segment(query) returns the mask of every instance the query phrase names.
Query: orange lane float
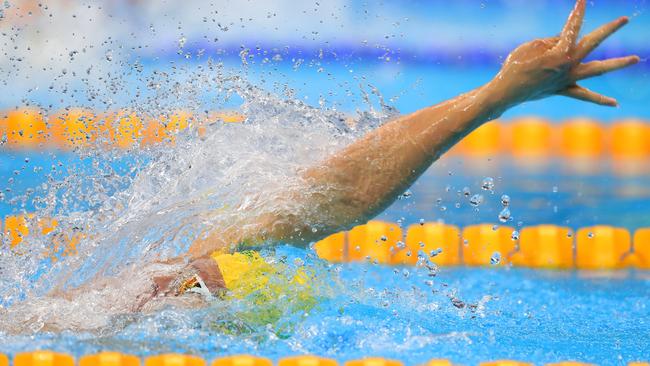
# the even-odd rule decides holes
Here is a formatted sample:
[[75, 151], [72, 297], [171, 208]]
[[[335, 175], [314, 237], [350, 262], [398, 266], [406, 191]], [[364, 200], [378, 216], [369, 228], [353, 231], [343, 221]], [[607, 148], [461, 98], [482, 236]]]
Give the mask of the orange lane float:
[[496, 155], [502, 152], [503, 148], [502, 139], [502, 133], [503, 125], [497, 121], [491, 121], [486, 123], [471, 133], [462, 140], [458, 149], [462, 153], [469, 156], [479, 156]]
[[208, 113], [207, 118], [203, 119], [198, 125], [198, 136], [205, 136], [207, 126], [210, 125], [221, 122], [222, 123], [239, 123], [244, 122], [245, 116], [233, 111], [215, 111]]
[[348, 260], [347, 251], [347, 232], [340, 232], [329, 236], [314, 244], [314, 248], [318, 256], [323, 259], [333, 262], [344, 262]]
[[6, 238], [9, 238], [9, 242], [10, 248], [14, 248], [22, 242], [24, 237], [26, 237], [29, 233], [29, 229], [27, 223], [27, 218], [23, 215], [14, 215], [5, 217], [4, 226], [4, 234]]
[[535, 117], [518, 118], [512, 122], [510, 128], [510, 145], [512, 154], [517, 157], [544, 157], [550, 155], [554, 151], [553, 130], [552, 125], [547, 120]]
[[114, 352], [103, 352], [98, 354], [82, 356], [79, 360], [78, 366], [140, 366], [140, 360], [137, 356], [130, 355]]
[[277, 366], [336, 366], [339, 364], [336, 360], [309, 355], [303, 355], [301, 356], [296, 356], [283, 358], [278, 361]]
[[565, 156], [575, 158], [597, 158], [601, 156], [605, 150], [604, 137], [604, 129], [601, 124], [589, 119], [581, 118], [577, 118], [565, 122], [561, 127], [561, 151]]
[[634, 235], [633, 242], [633, 251], [635, 255], [637, 262], [635, 263], [635, 267], [643, 269], [650, 269], [650, 228], [641, 228], [636, 231]]
[[95, 125], [95, 117], [93, 113], [89, 111], [81, 109], [71, 109], [67, 111], [63, 111], [48, 117], [48, 132], [51, 140], [49, 145], [62, 149], [69, 149], [87, 146], [93, 143], [97, 137], [97, 129]]
[[[13, 366], [74, 366], [74, 359], [70, 355], [46, 351], [34, 351], [36, 352], [19, 353], [14, 356]], [[114, 352], [103, 352], [98, 354], [82, 356], [79, 360], [79, 366], [139, 366], [140, 362], [138, 357]], [[149, 357], [145, 359], [144, 366], [201, 366], [206, 365], [205, 360], [199, 357], [181, 354], [163, 354]], [[210, 366], [273, 366], [272, 360], [266, 358], [249, 355], [236, 355], [217, 358], [212, 362]], [[276, 365], [280, 366], [338, 366], [337, 360], [308, 355], [299, 356], [291, 356], [280, 359]], [[344, 366], [403, 366], [403, 362], [377, 357], [368, 357], [368, 358], [353, 360], [345, 362]], [[479, 366], [533, 366], [527, 362], [511, 360], [499, 360], [479, 363]], [[571, 361], [547, 363], [546, 366], [593, 366], [593, 364]], [[446, 359], [432, 359], [421, 366], [451, 366], [452, 362]], [[627, 363], [628, 366], [650, 366], [649, 362], [636, 361]], [[9, 366], [8, 357], [0, 353], [0, 366]]]
[[516, 240], [513, 240], [513, 235], [514, 229], [506, 226], [500, 226], [489, 224], [467, 226], [463, 231], [462, 236], [462, 255], [464, 264], [470, 266], [502, 265], [509, 262], [509, 256], [516, 250]]
[[141, 144], [145, 146], [166, 142], [174, 143], [177, 134], [188, 128], [193, 121], [193, 117], [191, 113], [180, 111], [171, 114], [149, 119], [144, 128], [142, 134]]
[[244, 122], [245, 116], [237, 112], [233, 111], [221, 111], [217, 112], [214, 112], [209, 115], [211, 120], [221, 121], [225, 123], [239, 123]]
[[[470, 266], [480, 266], [509, 264], [519, 267], [547, 269], [572, 269], [604, 270], [628, 268], [650, 269], [650, 228], [639, 228], [631, 241], [632, 234], [626, 229], [608, 226], [581, 227], [574, 235], [571, 228], [549, 225], [541, 225], [521, 228], [521, 233], [516, 233], [512, 227], [487, 224], [468, 226], [462, 230], [455, 226], [436, 222], [415, 224], [409, 227], [405, 239], [399, 225], [380, 221], [371, 221], [366, 224], [357, 226], [348, 232], [338, 232], [314, 244], [314, 249], [319, 258], [334, 262], [367, 262], [397, 265], [417, 265], [419, 255], [441, 266], [465, 265]], [[83, 230], [73, 229], [69, 234], [60, 227], [58, 220], [34, 216], [34, 214], [8, 215], [0, 224], [6, 241], [11, 249], [20, 254], [19, 245], [28, 245], [32, 235], [51, 235], [49, 246], [44, 254], [56, 260], [61, 256], [75, 255], [79, 244], [87, 235]]]
[[403, 363], [399, 362], [399, 361], [381, 358], [366, 358], [364, 359], [348, 361], [343, 365], [347, 366], [403, 366]]
[[646, 157], [650, 155], [650, 126], [642, 121], [631, 119], [616, 122], [612, 125], [610, 130], [611, 140], [610, 149], [613, 157], [619, 159], [637, 159]]
[[[130, 148], [139, 140], [143, 146], [174, 140], [176, 134], [192, 125], [196, 126], [199, 136], [203, 136], [208, 125], [216, 123], [242, 123], [246, 117], [235, 111], [218, 111], [206, 112], [202, 118], [181, 110], [155, 118], [148, 118], [127, 110], [114, 112], [96, 113], [80, 108], [74, 108], [54, 114], [45, 119], [43, 113], [31, 108], [23, 108], [3, 112], [0, 116], [0, 136], [6, 136], [6, 147], [14, 149], [20, 148], [33, 149], [52, 147], [67, 149], [83, 146], [93, 142], [98, 138], [108, 145], [123, 148]], [[451, 150], [472, 157], [493, 156], [507, 151], [517, 157], [542, 157], [560, 155], [575, 158], [600, 158], [606, 151], [616, 160], [638, 159], [650, 156], [650, 123], [636, 119], [627, 119], [615, 122], [610, 126], [585, 118], [570, 119], [561, 124], [556, 124], [538, 117], [521, 117], [507, 123], [496, 121], [488, 122], [471, 133]]]
[[201, 358], [196, 356], [180, 354], [163, 354], [149, 357], [145, 359], [144, 366], [205, 366], [206, 362]]
[[572, 268], [574, 264], [573, 261], [574, 252], [573, 247], [574, 240], [572, 230], [568, 228], [551, 225], [541, 225], [523, 228], [520, 234], [519, 249], [511, 258], [513, 265], [518, 266], [534, 268], [565, 269]]
[[141, 119], [135, 112], [123, 110], [116, 112], [110, 112], [103, 115], [98, 118], [99, 132], [102, 140], [106, 142], [108, 146], [113, 146], [119, 148], [125, 149], [133, 147], [140, 139], [142, 135], [143, 123]]
[[4, 234], [9, 240], [10, 248], [14, 248], [21, 243], [30, 233], [30, 227], [35, 223], [37, 227], [31, 229], [42, 235], [46, 235], [53, 231], [59, 223], [56, 220], [44, 218], [35, 218], [35, 214], [27, 214], [25, 215], [11, 215], [5, 217], [4, 226]]
[[608, 226], [595, 226], [583, 228], [578, 230], [576, 236], [576, 268], [581, 269], [597, 270], [600, 269], [616, 269], [624, 267], [623, 259], [631, 250], [631, 242], [630, 233], [626, 229]]
[[396, 252], [392, 261], [393, 264], [416, 264], [418, 260], [418, 254], [421, 250], [433, 263], [440, 265], [460, 265], [460, 231], [458, 227], [439, 223], [423, 223], [411, 225], [407, 231], [406, 240], [406, 247]]
[[19, 353], [14, 356], [13, 361], [13, 366], [74, 366], [74, 359], [70, 355], [52, 352], [50, 351], [34, 351], [36, 352]]
[[348, 232], [348, 249], [347, 253], [349, 261], [365, 261], [369, 260], [373, 262], [385, 264], [390, 263], [393, 254], [404, 247], [402, 240], [402, 232], [399, 226], [395, 224], [378, 221], [370, 221], [366, 224], [357, 226]]
[[433, 360], [430, 360], [426, 363], [422, 365], [424, 366], [452, 366], [452, 362], [446, 359], [431, 359]]
[[482, 362], [478, 365], [481, 366], [533, 366], [533, 364], [531, 363], [524, 362], [512, 360], [495, 360], [497, 361]]
[[6, 143], [9, 148], [23, 148], [40, 149], [47, 140], [46, 131], [46, 125], [42, 113], [33, 109], [20, 109], [9, 111], [0, 115], [0, 134], [3, 130], [6, 137]]
[[216, 359], [212, 362], [211, 366], [272, 366], [272, 361], [266, 358], [249, 355], [235, 355]]

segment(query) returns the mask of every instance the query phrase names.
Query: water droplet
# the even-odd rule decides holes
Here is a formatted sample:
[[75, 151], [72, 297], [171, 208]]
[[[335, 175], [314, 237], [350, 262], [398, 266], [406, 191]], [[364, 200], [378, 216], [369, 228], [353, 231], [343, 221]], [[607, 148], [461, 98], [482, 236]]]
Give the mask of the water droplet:
[[462, 193], [465, 197], [469, 197], [471, 195], [471, 191], [470, 190], [468, 187], [464, 187], [462, 191]]
[[440, 254], [441, 252], [442, 254], [442, 249], [440, 248], [436, 248], [438, 249], [432, 250], [430, 251], [429, 255], [430, 257], [434, 257]]
[[511, 235], [511, 239], [514, 241], [515, 241], [519, 240], [520, 236], [520, 235], [519, 231], [515, 230], [514, 230]]
[[402, 195], [401, 194], [399, 198], [402, 199], [407, 199], [411, 197], [412, 196], [412, 192], [409, 190], [405, 191]]
[[511, 217], [511, 213], [509, 209], [506, 207], [500, 212], [498, 217], [500, 222], [504, 223], [508, 221]]
[[504, 195], [501, 196], [501, 203], [503, 206], [504, 207], [508, 207], [510, 204], [510, 200], [511, 200], [509, 196], [504, 194]]
[[488, 191], [492, 191], [494, 187], [494, 179], [490, 177], [487, 177], [483, 179], [481, 187], [484, 190]]
[[470, 198], [469, 202], [472, 206], [476, 207], [483, 203], [484, 198], [483, 197], [483, 196], [479, 194], [475, 194]]
[[497, 265], [500, 263], [501, 259], [501, 254], [498, 252], [494, 252], [491, 257], [490, 260], [490, 264], [493, 265]]

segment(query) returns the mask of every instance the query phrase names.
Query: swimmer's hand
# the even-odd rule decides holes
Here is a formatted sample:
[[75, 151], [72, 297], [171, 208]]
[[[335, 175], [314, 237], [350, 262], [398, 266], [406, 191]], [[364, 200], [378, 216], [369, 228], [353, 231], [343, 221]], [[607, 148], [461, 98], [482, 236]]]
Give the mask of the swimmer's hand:
[[560, 35], [556, 37], [536, 40], [523, 44], [512, 52], [508, 57], [499, 73], [491, 83], [492, 90], [502, 97], [508, 104], [513, 105], [530, 100], [534, 100], [553, 95], [562, 95], [606, 106], [618, 106], [617, 101], [613, 98], [602, 95], [577, 85], [578, 81], [603, 74], [635, 64], [640, 60], [638, 56], [630, 56], [582, 63], [583, 59], [595, 49], [609, 36], [628, 23], [628, 17], [622, 17], [602, 26], [584, 37], [578, 43], [578, 38], [585, 12], [585, 0], [578, 0]]
[[225, 288], [225, 284], [219, 268], [216, 262], [208, 257], [193, 260], [181, 270], [173, 274], [154, 277], [153, 279], [154, 289], [153, 287], [152, 297], [161, 296], [179, 296], [188, 291], [188, 285], [195, 277], [200, 279], [213, 296]]

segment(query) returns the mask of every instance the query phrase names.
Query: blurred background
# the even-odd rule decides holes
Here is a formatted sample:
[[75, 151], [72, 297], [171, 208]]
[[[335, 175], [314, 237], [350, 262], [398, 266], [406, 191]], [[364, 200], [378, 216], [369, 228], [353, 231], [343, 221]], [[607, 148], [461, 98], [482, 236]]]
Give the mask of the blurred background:
[[[29, 103], [55, 108], [70, 105], [96, 107], [127, 104], [139, 97], [124, 88], [118, 93], [106, 92], [115, 76], [131, 81], [130, 87], [140, 87], [124, 71], [135, 71], [140, 64], [158, 69], [201, 64], [210, 59], [238, 69], [250, 79], [272, 89], [293, 88], [296, 96], [314, 105], [321, 103], [340, 106], [348, 112], [363, 107], [362, 101], [351, 97], [370, 84], [375, 86], [388, 102], [404, 113], [429, 105], [477, 86], [489, 79], [512, 49], [526, 40], [554, 35], [559, 32], [573, 4], [572, 0], [398, 1], [208, 1], [19, 1], [5, 0], [0, 8], [0, 40], [3, 52], [0, 68], [3, 91], [0, 106], [6, 108]], [[555, 99], [518, 108], [507, 115], [534, 114], [556, 119], [581, 114], [607, 120], [624, 116], [648, 117], [648, 68], [650, 17], [646, 0], [601, 0], [589, 2], [584, 30], [588, 31], [620, 15], [630, 16], [632, 23], [600, 47], [593, 58], [638, 54], [645, 60], [642, 64], [626, 72], [609, 75], [597, 81], [599, 90], [619, 98], [623, 108], [607, 109], [564, 100], [558, 103]]]

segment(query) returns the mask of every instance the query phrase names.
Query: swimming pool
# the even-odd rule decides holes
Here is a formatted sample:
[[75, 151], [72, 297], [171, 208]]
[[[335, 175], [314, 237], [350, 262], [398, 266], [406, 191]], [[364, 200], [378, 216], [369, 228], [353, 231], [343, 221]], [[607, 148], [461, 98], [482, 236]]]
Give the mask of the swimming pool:
[[[280, 246], [262, 250], [254, 271], [226, 297], [200, 309], [169, 308], [146, 315], [107, 311], [91, 292], [76, 301], [50, 301], [43, 296], [56, 284], [74, 287], [100, 274], [114, 274], [122, 266], [139, 266], [144, 260], [181, 253], [201, 229], [205, 212], [217, 215], [243, 195], [290, 179], [287, 171], [336, 150], [364, 131], [348, 131], [340, 116], [355, 115], [362, 127], [372, 128], [397, 110], [405, 113], [470, 89], [489, 79], [499, 67], [500, 47], [509, 48], [510, 37], [501, 35], [491, 44], [455, 49], [458, 39], [440, 37], [440, 53], [421, 51], [410, 38], [387, 47], [344, 47], [341, 41], [319, 56], [319, 43], [301, 49], [250, 45], [224, 47], [221, 65], [196, 57], [203, 44], [195, 40], [192, 47], [170, 47], [147, 57], [120, 50], [116, 42], [101, 51], [102, 62], [110, 63], [123, 51], [132, 58], [85, 77], [71, 77], [72, 71], [87, 72], [72, 61], [52, 82], [53, 88], [17, 83], [0, 104], [6, 111], [29, 104], [51, 117], [66, 107], [84, 107], [95, 113], [129, 109], [145, 122], [169, 111], [185, 110], [203, 118], [220, 109], [241, 112], [249, 118], [243, 123], [218, 123], [182, 128], [173, 145], [151, 144], [111, 150], [100, 137], [88, 147], [71, 151], [45, 147], [18, 148], [4, 145], [0, 149], [0, 216], [3, 226], [0, 313], [0, 353], [15, 354], [44, 348], [77, 356], [108, 350], [143, 356], [172, 352], [194, 354], [209, 360], [226, 355], [248, 353], [277, 360], [294, 354], [312, 354], [344, 361], [372, 356], [396, 359], [413, 366], [438, 357], [466, 365], [497, 359], [513, 359], [539, 364], [571, 360], [607, 365], [650, 360], [650, 272], [637, 268], [597, 271], [518, 268], [507, 264], [505, 252], [483, 267], [447, 266], [399, 266], [368, 263], [329, 263], [318, 258], [314, 249]], [[507, 226], [519, 230], [542, 223], [578, 229], [603, 224], [630, 232], [650, 226], [650, 176], [645, 159], [628, 166], [605, 151], [585, 160], [553, 152], [541, 159], [514, 157], [507, 143], [501, 150], [472, 154], [454, 151], [430, 168], [405, 195], [376, 218], [402, 227], [440, 221], [463, 228], [479, 224]], [[525, 105], [503, 116], [504, 127], [520, 116], [539, 116], [557, 131], [569, 118], [590, 117], [609, 141], [611, 125], [628, 117], [650, 120], [647, 64], [584, 83], [602, 93], [616, 96], [622, 107], [610, 110], [557, 97]], [[81, 233], [79, 244], [69, 253], [60, 247], [52, 258], [41, 255], [48, 242], [28, 239], [10, 249], [15, 235], [6, 233], [7, 218], [31, 213], [37, 218], [58, 218], [61, 232]], [[618, 54], [629, 48], [648, 56], [641, 36], [647, 29], [646, 1], [606, 4], [591, 18], [594, 23], [612, 12], [634, 12], [631, 34], [603, 54]], [[508, 2], [486, 2], [485, 9], [469, 2], [414, 4], [410, 15], [445, 9], [477, 26], [490, 19], [489, 27], [506, 18], [499, 15]], [[387, 23], [407, 34], [396, 22], [408, 23], [401, 8], [356, 4], [353, 11], [393, 20]], [[566, 2], [539, 2], [537, 10], [550, 19], [556, 7], [568, 7]], [[504, 194], [508, 196], [508, 217], [502, 223]], [[91, 92], [67, 92], [84, 84]], [[60, 318], [63, 331], [47, 325]], [[525, 27], [518, 23], [517, 28], [533, 34], [536, 26]], [[218, 27], [236, 28], [237, 19]], [[146, 25], [154, 29], [168, 29], [158, 24]], [[431, 19], [415, 17], [418, 24]], [[14, 306], [26, 300], [23, 310]]]

